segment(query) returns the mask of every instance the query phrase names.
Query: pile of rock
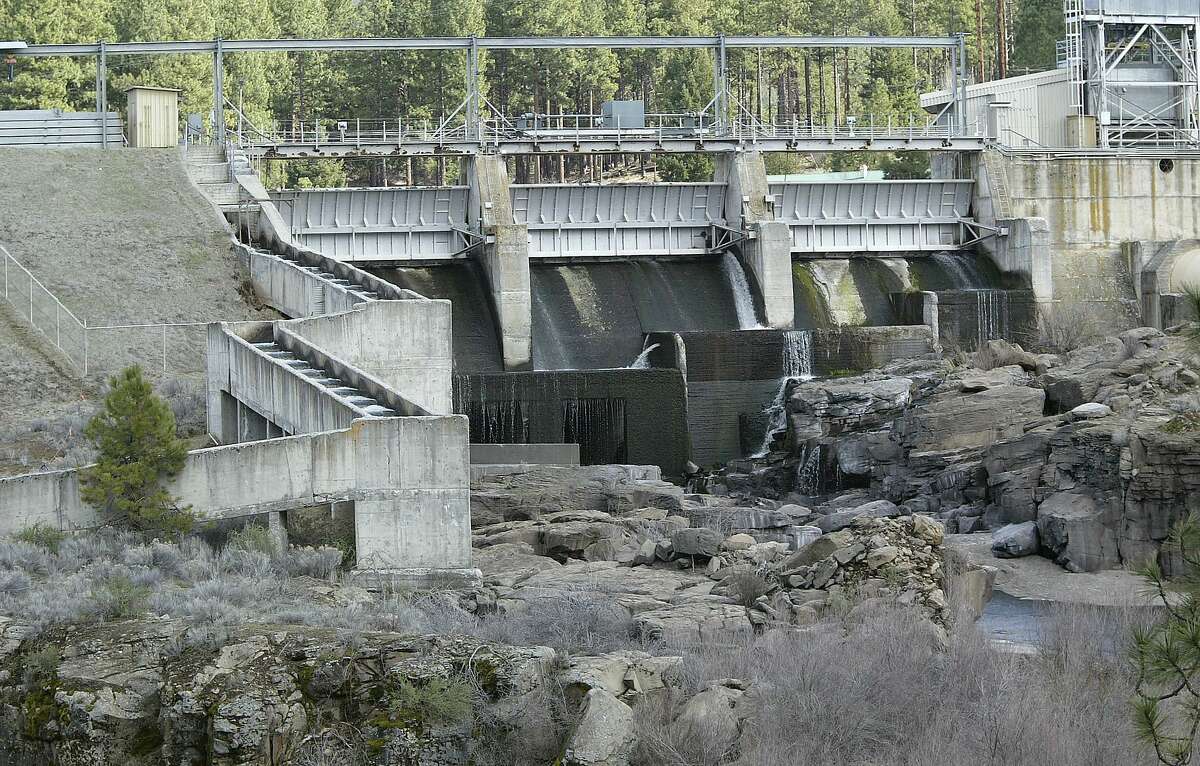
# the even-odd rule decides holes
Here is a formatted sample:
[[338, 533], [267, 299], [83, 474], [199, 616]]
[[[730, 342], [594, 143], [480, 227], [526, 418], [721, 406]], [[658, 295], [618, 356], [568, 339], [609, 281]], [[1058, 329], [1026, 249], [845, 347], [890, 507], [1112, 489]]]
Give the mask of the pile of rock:
[[855, 519], [846, 527], [824, 535], [771, 567], [770, 579], [779, 584], [790, 604], [793, 622], [813, 622], [823, 610], [839, 602], [844, 604], [856, 599], [892, 599], [901, 604], [922, 607], [936, 622], [944, 622], [947, 603], [942, 585], [943, 571], [941, 547], [944, 537], [942, 526], [937, 521], [918, 515], [900, 518], [883, 518], [863, 515]]

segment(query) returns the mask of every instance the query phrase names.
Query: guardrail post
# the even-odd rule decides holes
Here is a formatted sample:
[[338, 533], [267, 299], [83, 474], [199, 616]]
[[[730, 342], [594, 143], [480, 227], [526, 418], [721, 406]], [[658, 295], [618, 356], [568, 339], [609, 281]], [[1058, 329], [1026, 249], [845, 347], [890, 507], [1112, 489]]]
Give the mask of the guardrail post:
[[162, 328], [162, 367], [164, 375], [167, 371], [167, 325], [163, 323]]
[[84, 348], [83, 373], [85, 377], [89, 374], [89, 353], [88, 328], [85, 322], [83, 325], [83, 342]]

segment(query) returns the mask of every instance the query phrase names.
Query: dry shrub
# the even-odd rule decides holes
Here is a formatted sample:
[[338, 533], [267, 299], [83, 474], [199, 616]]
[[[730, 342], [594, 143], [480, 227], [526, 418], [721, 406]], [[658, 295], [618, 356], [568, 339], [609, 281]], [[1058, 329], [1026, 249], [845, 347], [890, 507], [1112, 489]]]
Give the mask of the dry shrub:
[[1147, 615], [1125, 610], [1059, 610], [1051, 616], [1041, 656], [1000, 652], [970, 625], [960, 627], [944, 650], [941, 637], [910, 610], [886, 608], [853, 623], [826, 622], [792, 634], [773, 632], [738, 646], [684, 647], [684, 694], [698, 690], [706, 679], [733, 677], [751, 682], [750, 711], [739, 740], [739, 751], [722, 759], [699, 741], [683, 742], [669, 724], [679, 709], [671, 703], [639, 711], [639, 766], [716, 766], [719, 762], [759, 766], [869, 764], [1005, 764], [1009, 766], [1092, 766], [1096, 764], [1142, 764], [1154, 761], [1135, 739], [1128, 705], [1134, 682], [1120, 649], [1130, 623]]
[[1095, 331], [1095, 322], [1089, 317], [1085, 308], [1077, 304], [1058, 303], [1052, 307], [1039, 309], [1037, 333], [1031, 347], [1039, 353], [1064, 354], [1094, 342], [1098, 337]]

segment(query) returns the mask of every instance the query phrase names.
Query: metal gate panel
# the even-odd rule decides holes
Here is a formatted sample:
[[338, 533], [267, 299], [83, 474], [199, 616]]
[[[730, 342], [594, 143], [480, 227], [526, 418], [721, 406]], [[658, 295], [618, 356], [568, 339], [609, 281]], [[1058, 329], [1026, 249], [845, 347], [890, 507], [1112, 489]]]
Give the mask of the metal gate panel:
[[708, 253], [713, 225], [724, 225], [724, 185], [713, 183], [572, 185], [558, 184], [536, 185], [514, 185], [510, 188], [515, 223], [525, 223], [530, 231], [530, 257], [595, 257], [633, 255], [676, 255]]
[[450, 258], [463, 247], [468, 189], [464, 186], [419, 188], [288, 190], [271, 195], [276, 205], [298, 241], [328, 256], [347, 261], [417, 261]]
[[798, 253], [843, 252], [892, 252], [955, 249], [962, 240], [962, 221], [968, 221], [972, 182], [968, 180], [911, 181], [822, 181], [771, 184], [770, 190], [774, 200], [776, 220], [789, 223], [792, 234], [792, 251]]

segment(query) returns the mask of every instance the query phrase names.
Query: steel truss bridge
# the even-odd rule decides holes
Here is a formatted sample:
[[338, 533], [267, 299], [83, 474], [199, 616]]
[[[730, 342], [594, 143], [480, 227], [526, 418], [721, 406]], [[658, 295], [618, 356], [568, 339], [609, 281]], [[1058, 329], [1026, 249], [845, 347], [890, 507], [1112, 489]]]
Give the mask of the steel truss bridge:
[[[215, 137], [217, 141], [235, 140], [250, 156], [268, 158], [465, 155], [477, 154], [721, 152], [745, 150], [800, 152], [930, 150], [977, 151], [986, 143], [982, 122], [967, 115], [965, 38], [962, 34], [945, 37], [806, 37], [778, 36], [636, 37], [516, 37], [224, 40], [38, 45], [0, 42], [0, 53], [23, 57], [67, 56], [96, 58], [96, 111], [107, 114], [107, 58], [128, 55], [211, 55], [213, 63], [213, 124], [228, 126], [227, 113], [232, 110], [237, 127]], [[251, 125], [224, 95], [224, 55], [237, 53], [290, 51], [463, 51], [465, 97], [451, 113], [434, 123], [403, 120], [324, 119], [267, 126]], [[946, 51], [953, 73], [953, 124], [937, 125], [937, 119], [901, 122], [849, 117], [838, 121], [768, 123], [758, 119], [733, 97], [728, 86], [727, 50], [766, 48], [920, 48]], [[503, 115], [482, 94], [479, 55], [482, 51], [543, 49], [698, 49], [710, 52], [712, 60], [712, 99], [695, 114], [646, 114], [645, 127], [607, 124], [596, 115]]]

